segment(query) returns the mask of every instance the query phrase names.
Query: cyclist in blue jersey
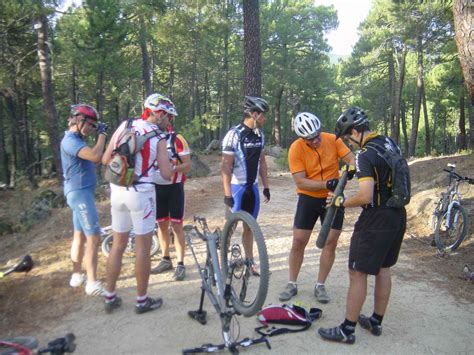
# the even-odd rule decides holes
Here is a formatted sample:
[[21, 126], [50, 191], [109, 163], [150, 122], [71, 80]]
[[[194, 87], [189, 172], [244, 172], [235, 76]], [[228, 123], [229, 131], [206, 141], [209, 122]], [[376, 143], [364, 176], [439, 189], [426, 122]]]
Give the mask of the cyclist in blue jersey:
[[[84, 104], [73, 105], [68, 120], [68, 129], [65, 134], [60, 147], [62, 166], [64, 174], [64, 192], [67, 202], [73, 213], [73, 223], [74, 231], [71, 252], [71, 258], [73, 265], [73, 272], [70, 282], [70, 286], [76, 288], [86, 283], [85, 291], [89, 295], [100, 295], [104, 294], [104, 289], [96, 274], [98, 248], [100, 241], [100, 232], [99, 219], [95, 203], [96, 173], [96, 164], [100, 162], [105, 145], [107, 125], [98, 122], [98, 114], [94, 107]], [[97, 131], [98, 137], [94, 147], [87, 146], [84, 138]], [[82, 264], [83, 258], [85, 262], [86, 274], [82, 273]]]
[[[222, 166], [221, 170], [224, 190], [224, 202], [233, 212], [243, 210], [249, 213], [256, 219], [259, 212], [260, 202], [257, 176], [260, 176], [263, 186], [264, 203], [270, 201], [270, 191], [268, 186], [267, 167], [264, 152], [265, 139], [262, 128], [266, 119], [266, 113], [269, 109], [268, 103], [261, 97], [245, 96], [244, 107], [244, 117], [242, 122], [228, 131], [222, 142]], [[253, 243], [251, 231], [244, 228], [243, 237], [243, 245], [245, 250], [246, 260], [250, 266], [254, 275], [259, 275], [253, 259]]]

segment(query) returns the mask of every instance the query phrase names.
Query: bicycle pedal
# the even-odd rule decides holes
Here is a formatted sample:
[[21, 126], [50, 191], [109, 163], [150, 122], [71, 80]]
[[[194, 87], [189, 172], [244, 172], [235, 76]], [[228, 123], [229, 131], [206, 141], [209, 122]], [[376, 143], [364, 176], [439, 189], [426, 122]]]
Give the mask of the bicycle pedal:
[[207, 312], [203, 310], [204, 311], [188, 311], [188, 315], [193, 319], [198, 321], [200, 324], [205, 325], [207, 322], [207, 317], [206, 319], [207, 313]]

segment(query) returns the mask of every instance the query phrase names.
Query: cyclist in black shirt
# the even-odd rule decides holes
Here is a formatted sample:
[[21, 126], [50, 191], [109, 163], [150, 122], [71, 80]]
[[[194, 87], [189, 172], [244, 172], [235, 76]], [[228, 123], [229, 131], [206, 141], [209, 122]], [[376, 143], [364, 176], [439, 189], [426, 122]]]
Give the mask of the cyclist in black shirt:
[[[374, 150], [365, 148], [369, 141], [378, 143], [385, 148], [400, 153], [399, 147], [389, 138], [370, 131], [367, 117], [364, 111], [357, 107], [351, 107], [338, 118], [336, 126], [336, 137], [346, 136], [351, 145], [361, 149], [356, 158], [356, 173], [359, 184], [359, 191], [353, 196], [346, 198], [342, 196], [330, 196], [328, 203], [340, 207], [364, 207], [355, 226], [350, 246], [349, 259], [349, 273], [350, 281], [346, 309], [346, 318], [342, 324], [333, 328], [320, 328], [319, 333], [324, 339], [352, 344], [356, 341], [354, 333], [357, 320], [364, 329], [368, 329], [372, 334], [377, 336], [381, 334], [382, 328], [381, 324], [388, 304], [391, 290], [391, 279], [390, 268], [396, 264], [406, 226], [406, 212], [404, 208], [391, 208], [386, 206], [386, 202], [391, 195], [390, 167]], [[369, 317], [359, 314], [366, 298], [367, 282], [367, 275], [375, 275], [374, 306], [373, 314]]]
[[[221, 169], [224, 192], [224, 202], [233, 212], [243, 210], [249, 213], [256, 219], [259, 213], [260, 203], [258, 184], [258, 176], [260, 176], [263, 187], [264, 202], [267, 203], [270, 199], [270, 192], [268, 184], [267, 167], [264, 151], [265, 142], [263, 130], [263, 125], [266, 119], [266, 113], [269, 109], [268, 103], [262, 98], [250, 96], [245, 96], [244, 107], [244, 118], [242, 122], [228, 131], [222, 142], [222, 165]], [[251, 268], [253, 274], [258, 275], [257, 268], [253, 260], [252, 237], [251, 231], [244, 227], [243, 242], [247, 262]]]

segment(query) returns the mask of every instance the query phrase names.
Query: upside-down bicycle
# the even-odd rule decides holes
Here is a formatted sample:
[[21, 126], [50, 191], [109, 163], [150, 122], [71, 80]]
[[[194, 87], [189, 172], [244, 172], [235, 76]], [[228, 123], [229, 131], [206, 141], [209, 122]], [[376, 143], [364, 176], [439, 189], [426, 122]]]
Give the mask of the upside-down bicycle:
[[[207, 324], [206, 313], [203, 307], [205, 293], [220, 317], [222, 333], [224, 343], [219, 345], [205, 344], [198, 348], [182, 350], [184, 354], [192, 353], [215, 352], [226, 349], [234, 353], [238, 352], [237, 348], [263, 343], [270, 349], [269, 343], [265, 336], [255, 339], [246, 338], [239, 341], [238, 322], [235, 317], [236, 315], [253, 316], [260, 310], [265, 301], [268, 289], [269, 279], [269, 268], [267, 251], [263, 235], [255, 219], [245, 211], [238, 211], [229, 216], [222, 232], [217, 228], [213, 233], [209, 229], [206, 219], [201, 217], [194, 217], [195, 225], [184, 226], [186, 239], [195, 261], [202, 281], [201, 286], [202, 291], [198, 310], [188, 312], [189, 316], [202, 324]], [[197, 237], [206, 243], [206, 259], [203, 264], [199, 263], [193, 243], [193, 237]], [[244, 228], [250, 230], [253, 237], [253, 242], [242, 242], [242, 233]], [[252, 269], [254, 263], [259, 266], [259, 276]], [[233, 333], [235, 324], [237, 328], [237, 334]], [[220, 248], [220, 259], [218, 254]]]
[[468, 231], [469, 225], [469, 220], [467, 212], [461, 204], [461, 196], [460, 185], [463, 181], [469, 184], [474, 184], [474, 179], [463, 177], [454, 171], [456, 166], [455, 164], [447, 164], [448, 168], [442, 170], [448, 173], [448, 182], [447, 191], [441, 193], [441, 196], [437, 203], [432, 216], [432, 226], [434, 233], [434, 239], [439, 252], [442, 253], [456, 250], [464, 239]]

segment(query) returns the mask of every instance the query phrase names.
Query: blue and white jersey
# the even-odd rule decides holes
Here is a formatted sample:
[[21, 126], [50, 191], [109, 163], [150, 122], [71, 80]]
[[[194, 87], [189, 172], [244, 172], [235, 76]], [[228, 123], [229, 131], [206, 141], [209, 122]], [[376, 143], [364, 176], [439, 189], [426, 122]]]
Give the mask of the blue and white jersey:
[[225, 154], [234, 156], [233, 176], [232, 174], [231, 184], [247, 185], [248, 186], [258, 182], [257, 178], [258, 174], [261, 152], [263, 151], [265, 142], [263, 131], [259, 129], [257, 134], [251, 129], [241, 122], [240, 124], [230, 129], [224, 138], [222, 144], [222, 153]]

